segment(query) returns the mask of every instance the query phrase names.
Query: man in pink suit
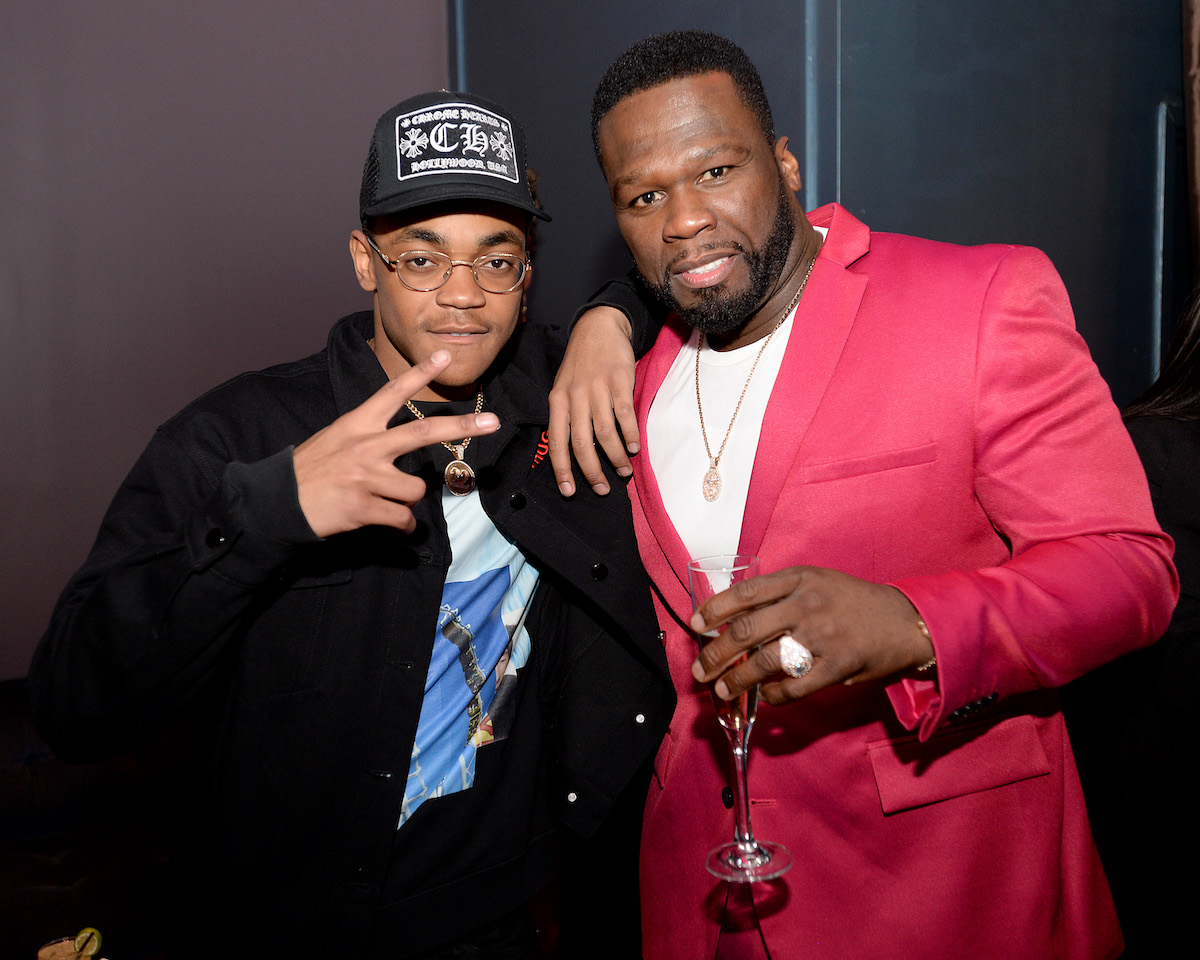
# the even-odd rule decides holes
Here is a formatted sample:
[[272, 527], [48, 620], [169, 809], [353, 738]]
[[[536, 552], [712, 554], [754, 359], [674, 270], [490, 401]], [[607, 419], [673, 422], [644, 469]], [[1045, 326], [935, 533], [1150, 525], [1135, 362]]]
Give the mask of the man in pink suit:
[[[624, 309], [584, 315], [553, 396], [551, 453], [564, 494], [572, 493], [571, 447], [586, 479], [596, 476], [591, 426], [615, 464], [629, 472], [621, 435], [632, 450], [633, 508], [643, 562], [650, 572], [679, 704], [658, 756], [645, 811], [641, 878], [646, 958], [966, 958], [1117, 957], [1123, 943], [1090, 830], [1055, 687], [1160, 635], [1178, 593], [1169, 540], [1155, 522], [1142, 469], [1106, 388], [1077, 332], [1065, 290], [1047, 258], [1036, 250], [1005, 245], [962, 247], [872, 231], [835, 203], [806, 216], [797, 202], [798, 164], [785, 138], [776, 139], [759, 75], [740, 49], [721, 37], [690, 31], [643, 40], [614, 63], [597, 89], [592, 128], [617, 220], [645, 285], [672, 313], [639, 366], [631, 405], [626, 365], [612, 360], [652, 327], [645, 309], [618, 284], [601, 299]], [[726, 750], [708, 693], [729, 697], [761, 681], [763, 706], [751, 741], [750, 786], [755, 833], [788, 846], [796, 864], [777, 881], [728, 885], [704, 871], [705, 853], [732, 836]], [[713, 598], [693, 618], [685, 565], [690, 557], [735, 552], [758, 554], [767, 574]], [[694, 633], [728, 626], [698, 657]]]

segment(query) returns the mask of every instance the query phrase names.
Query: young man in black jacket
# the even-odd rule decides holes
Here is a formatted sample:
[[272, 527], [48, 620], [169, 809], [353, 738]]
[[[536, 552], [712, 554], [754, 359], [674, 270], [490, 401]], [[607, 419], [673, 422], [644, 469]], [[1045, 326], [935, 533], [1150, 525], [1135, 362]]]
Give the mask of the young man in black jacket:
[[[202, 804], [178, 824], [189, 849], [179, 903], [192, 931], [171, 954], [459, 957], [472, 948], [514, 960], [541, 955], [526, 905], [556, 870], [555, 819], [584, 839], [614, 828], [613, 808], [639, 809], [643, 771], [669, 720], [674, 700], [622, 484], [610, 477], [614, 496], [560, 497], [546, 452], [547, 396], [558, 354], [547, 329], [523, 322], [530, 226], [542, 214], [529, 189], [522, 130], [503, 108], [468, 94], [440, 92], [406, 99], [379, 118], [364, 171], [358, 229], [349, 238], [354, 269], [374, 308], [335, 323], [325, 350], [306, 359], [241, 376], [209, 392], [161, 427], [117, 494], [87, 561], [65, 590], [31, 667], [32, 704], [41, 733], [66, 758], [88, 759], [129, 749], [190, 712], [211, 707], [212, 754], [196, 781]], [[636, 955], [636, 909], [617, 906], [622, 893], [637, 903], [634, 839], [621, 833], [603, 842], [616, 881], [587, 941], [606, 955]], [[635, 939], [604, 943], [598, 931], [615, 929]]]

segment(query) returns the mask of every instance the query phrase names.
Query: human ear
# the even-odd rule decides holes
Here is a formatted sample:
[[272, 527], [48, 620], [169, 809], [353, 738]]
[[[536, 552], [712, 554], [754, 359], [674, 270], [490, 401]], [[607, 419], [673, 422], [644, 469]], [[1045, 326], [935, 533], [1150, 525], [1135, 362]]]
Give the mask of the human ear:
[[799, 170], [799, 163], [797, 159], [788, 148], [789, 140], [785, 135], [776, 141], [773, 151], [780, 174], [788, 189], [794, 193], [799, 191], [802, 185]]
[[365, 291], [374, 293], [378, 286], [375, 271], [375, 259], [365, 234], [360, 230], [355, 230], [350, 234], [349, 249], [356, 276], [360, 285]]

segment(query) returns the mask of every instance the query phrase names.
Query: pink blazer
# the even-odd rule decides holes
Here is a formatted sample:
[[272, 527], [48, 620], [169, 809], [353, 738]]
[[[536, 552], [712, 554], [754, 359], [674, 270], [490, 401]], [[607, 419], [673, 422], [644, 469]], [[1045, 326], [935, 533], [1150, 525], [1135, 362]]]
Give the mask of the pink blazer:
[[[837, 687], [783, 708], [761, 707], [751, 744], [750, 783], [755, 833], [787, 844], [797, 862], [787, 876], [754, 889], [761, 928], [775, 959], [1116, 957], [1122, 949], [1118, 923], [1091, 837], [1071, 750], [1053, 688], [1160, 635], [1178, 598], [1171, 542], [1154, 520], [1144, 474], [1110, 396], [1075, 328], [1066, 292], [1047, 257], [1034, 249], [1002, 245], [963, 247], [871, 231], [843, 208], [830, 204], [809, 217], [830, 230], [809, 281], [765, 417], [742, 529], [741, 551], [760, 554], [767, 570], [799, 564], [823, 566], [900, 588], [931, 628], [938, 661], [938, 681]], [[695, 641], [680, 625], [689, 615], [685, 549], [667, 517], [646, 453], [634, 459], [634, 513], [642, 558], [652, 577], [679, 706], [658, 755], [645, 813], [641, 875], [646, 958], [711, 958], [727, 889], [702, 867], [707, 850], [732, 837], [732, 813], [722, 803], [727, 751], [707, 694], [690, 676]], [[638, 367], [636, 395], [641, 434], [651, 449], [646, 412], [687, 332], [669, 325]]]

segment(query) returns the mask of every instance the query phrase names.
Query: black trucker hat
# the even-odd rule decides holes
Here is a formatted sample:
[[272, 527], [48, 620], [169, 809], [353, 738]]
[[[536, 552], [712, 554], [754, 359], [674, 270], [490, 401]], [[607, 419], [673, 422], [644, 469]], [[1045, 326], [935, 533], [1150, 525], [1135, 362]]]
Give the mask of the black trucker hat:
[[513, 206], [542, 219], [551, 220], [534, 202], [527, 177], [525, 135], [516, 120], [497, 104], [468, 93], [439, 91], [420, 94], [398, 104], [379, 117], [364, 168], [360, 196], [360, 218], [365, 224], [368, 219], [443, 201], [462, 199], [485, 199]]

